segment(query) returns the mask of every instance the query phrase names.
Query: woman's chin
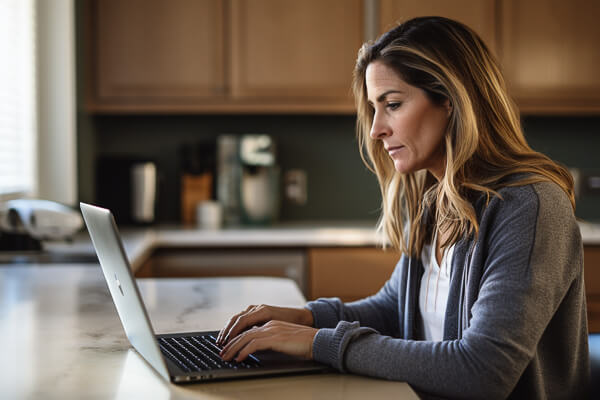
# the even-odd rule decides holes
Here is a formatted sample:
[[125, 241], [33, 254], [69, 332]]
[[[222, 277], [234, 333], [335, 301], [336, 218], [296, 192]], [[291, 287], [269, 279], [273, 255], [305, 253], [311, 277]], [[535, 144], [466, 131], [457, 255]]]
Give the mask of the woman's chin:
[[399, 160], [394, 160], [394, 167], [396, 171], [403, 174], [407, 174], [413, 172], [414, 172], [412, 168], [404, 162], [403, 162]]

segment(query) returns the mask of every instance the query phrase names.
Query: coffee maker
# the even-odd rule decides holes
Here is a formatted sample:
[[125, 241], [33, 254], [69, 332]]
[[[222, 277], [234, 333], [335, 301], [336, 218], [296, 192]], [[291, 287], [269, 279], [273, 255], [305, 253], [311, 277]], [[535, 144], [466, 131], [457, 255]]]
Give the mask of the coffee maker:
[[243, 135], [240, 140], [240, 155], [241, 169], [240, 198], [242, 222], [251, 225], [257, 225], [271, 224], [277, 220], [280, 206], [279, 191], [280, 170], [276, 164], [275, 149], [275, 143], [269, 135]]
[[276, 163], [275, 141], [269, 135], [259, 134], [247, 134], [242, 136], [230, 135], [224, 135], [219, 138], [218, 143], [219, 160], [218, 165], [218, 198], [223, 208], [226, 225], [268, 225], [273, 223], [278, 219], [280, 204], [280, 171]]

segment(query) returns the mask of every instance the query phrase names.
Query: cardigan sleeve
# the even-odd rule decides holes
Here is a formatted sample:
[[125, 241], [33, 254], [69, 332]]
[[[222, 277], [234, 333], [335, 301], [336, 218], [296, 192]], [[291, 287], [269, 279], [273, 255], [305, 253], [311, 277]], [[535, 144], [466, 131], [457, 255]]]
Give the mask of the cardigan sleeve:
[[[479, 279], [468, 283], [467, 288], [478, 292], [471, 309], [469, 324], [460, 339], [437, 342], [398, 339], [364, 327], [361, 318], [372, 323], [385, 315], [368, 318], [365, 303], [375, 308], [380, 304], [373, 302], [360, 303], [359, 312], [352, 308], [348, 309], [337, 303], [328, 311], [327, 325], [351, 315], [357, 323], [340, 322], [335, 326], [319, 330], [313, 342], [313, 354], [316, 360], [348, 372], [407, 382], [418, 390], [445, 397], [506, 398], [517, 384], [523, 372], [534, 356], [539, 341], [567, 293], [571, 291], [574, 297], [582, 297], [581, 260], [581, 241], [579, 231], [566, 196], [547, 199], [540, 204], [530, 185], [528, 190], [508, 191], [502, 200], [494, 199], [487, 208], [480, 226], [481, 231], [477, 244], [478, 252], [473, 257], [471, 270], [480, 271]], [[555, 336], [556, 346], [565, 346], [568, 335]], [[386, 290], [396, 286], [389, 281], [380, 297], [387, 300]], [[318, 307], [312, 307], [320, 315], [321, 302]], [[581, 310], [574, 310], [569, 310], [576, 314]], [[554, 326], [562, 321], [553, 321]]]

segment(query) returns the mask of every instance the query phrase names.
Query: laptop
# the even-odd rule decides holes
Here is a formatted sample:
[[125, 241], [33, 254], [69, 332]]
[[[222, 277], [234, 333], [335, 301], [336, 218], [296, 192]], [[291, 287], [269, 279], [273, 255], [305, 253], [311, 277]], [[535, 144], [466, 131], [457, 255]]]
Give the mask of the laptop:
[[113, 216], [110, 210], [80, 202], [81, 210], [111, 295], [127, 337], [133, 347], [161, 376], [174, 383], [201, 382], [241, 378], [270, 376], [284, 374], [316, 372], [328, 370], [327, 366], [308, 360], [304, 360], [272, 351], [255, 352], [243, 362], [224, 362], [219, 355], [220, 348], [215, 341], [218, 331], [194, 332], [171, 334], [155, 334], [133, 275]]

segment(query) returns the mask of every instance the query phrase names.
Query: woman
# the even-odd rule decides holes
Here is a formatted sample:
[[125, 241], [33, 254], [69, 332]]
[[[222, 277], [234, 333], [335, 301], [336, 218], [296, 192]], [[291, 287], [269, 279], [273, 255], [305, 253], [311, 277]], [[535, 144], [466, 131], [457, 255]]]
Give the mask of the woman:
[[383, 199], [380, 226], [392, 247], [403, 253], [390, 279], [378, 293], [361, 301], [345, 304], [337, 299], [318, 299], [302, 309], [252, 306], [232, 318], [219, 335], [224, 359], [243, 359], [252, 351], [271, 349], [318, 360], [342, 371], [408, 382], [416, 390], [441, 397], [502, 398], [578, 398], [585, 396], [589, 373], [581, 236], [574, 215], [573, 180], [566, 170], [527, 145], [520, 126], [518, 114], [509, 97], [499, 68], [484, 43], [472, 30], [457, 22], [436, 16], [408, 20], [360, 50], [354, 74], [354, 89], [358, 110], [358, 135], [364, 160], [377, 175]]

